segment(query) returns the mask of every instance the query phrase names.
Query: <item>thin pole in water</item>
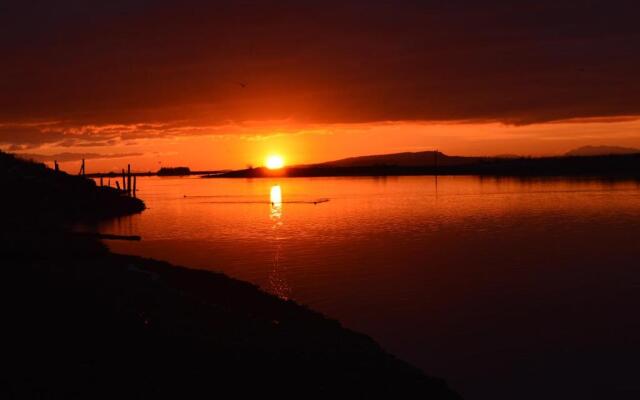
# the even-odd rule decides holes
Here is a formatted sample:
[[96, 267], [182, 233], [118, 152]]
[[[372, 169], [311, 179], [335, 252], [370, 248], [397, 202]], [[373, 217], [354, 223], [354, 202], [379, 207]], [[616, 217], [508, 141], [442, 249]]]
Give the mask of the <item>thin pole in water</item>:
[[127, 192], [130, 196], [131, 194], [131, 169], [130, 164], [128, 164], [127, 171]]

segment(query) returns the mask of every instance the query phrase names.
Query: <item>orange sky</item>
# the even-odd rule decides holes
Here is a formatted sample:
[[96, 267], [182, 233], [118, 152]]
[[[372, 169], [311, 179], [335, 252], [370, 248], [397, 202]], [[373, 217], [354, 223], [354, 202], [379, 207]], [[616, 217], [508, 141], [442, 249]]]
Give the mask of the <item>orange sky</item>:
[[610, 145], [640, 147], [640, 124], [629, 116], [640, 116], [640, 28], [637, 2], [583, 1], [443, 1], [325, 0], [249, 2], [184, 0], [175, 1], [116, 0], [105, 2], [3, 2], [0, 22], [0, 149], [44, 160], [58, 159], [65, 170], [77, 171], [79, 158], [87, 158], [87, 171], [116, 170], [130, 162], [136, 170], [155, 170], [162, 166], [186, 165], [194, 169], [241, 168], [248, 164], [261, 165], [268, 153], [281, 153], [289, 164], [320, 162], [349, 156], [438, 149], [452, 155], [494, 155], [498, 154], [555, 155], [583, 145]]
[[[205, 130], [196, 134], [122, 140], [113, 145], [72, 147], [74, 159], [87, 154], [87, 172], [118, 170], [130, 163], [136, 171], [156, 170], [161, 166], [188, 166], [193, 170], [243, 168], [249, 164], [260, 167], [269, 154], [281, 154], [288, 164], [312, 163], [359, 155], [428, 150], [437, 149], [449, 155], [496, 155], [507, 154], [530, 155], [558, 155], [582, 145], [616, 145], [640, 148], [640, 119], [620, 118], [603, 120], [573, 121], [516, 126], [497, 123], [431, 123], [397, 122], [296, 127], [281, 128], [286, 124], [246, 124], [242, 127], [229, 127], [214, 130], [210, 134]], [[38, 154], [65, 157], [60, 155], [71, 150], [66, 146], [45, 145], [37, 149]], [[79, 160], [60, 163], [63, 169], [73, 172], [79, 169]], [[108, 158], [95, 158], [94, 154], [108, 154]]]

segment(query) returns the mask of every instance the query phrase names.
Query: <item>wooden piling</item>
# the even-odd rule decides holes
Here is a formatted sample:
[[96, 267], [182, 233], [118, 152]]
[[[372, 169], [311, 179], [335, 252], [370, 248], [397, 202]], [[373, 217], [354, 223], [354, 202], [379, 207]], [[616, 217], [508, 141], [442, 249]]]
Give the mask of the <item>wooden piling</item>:
[[122, 169], [122, 190], [126, 192], [127, 191], [126, 182], [126, 176], [125, 171], [126, 170]]
[[434, 153], [434, 158], [435, 174], [437, 177], [438, 173], [438, 150], [436, 149]]
[[104, 177], [100, 176], [100, 187], [104, 186], [103, 185], [103, 178]]
[[131, 179], [131, 169], [130, 164], [128, 164], [127, 171], [127, 192], [130, 196], [132, 194]]
[[115, 184], [116, 184], [117, 189], [120, 190], [120, 186], [118, 181], [116, 180]]
[[137, 183], [137, 177], [135, 174], [133, 177], [133, 197], [136, 197]]

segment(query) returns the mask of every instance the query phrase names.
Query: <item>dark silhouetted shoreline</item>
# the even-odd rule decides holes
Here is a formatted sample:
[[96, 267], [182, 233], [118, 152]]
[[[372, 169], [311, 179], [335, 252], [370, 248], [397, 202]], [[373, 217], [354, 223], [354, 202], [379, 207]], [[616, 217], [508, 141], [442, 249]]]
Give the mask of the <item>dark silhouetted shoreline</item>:
[[75, 223], [140, 212], [145, 207], [141, 201], [108, 188], [101, 188], [84, 178], [50, 170], [42, 165], [24, 161], [0, 152], [0, 184], [6, 190], [2, 197], [3, 224], [1, 242], [3, 269], [0, 291], [3, 320], [3, 372], [0, 376], [0, 394], [5, 398], [189, 398], [257, 395], [284, 398], [368, 398], [423, 397], [433, 399], [458, 399], [441, 380], [428, 377], [418, 370], [386, 353], [369, 337], [344, 329], [339, 323], [295, 303], [266, 294], [253, 285], [230, 278], [222, 274], [187, 269], [144, 258], [112, 254], [95, 236], [74, 234], [69, 228]]

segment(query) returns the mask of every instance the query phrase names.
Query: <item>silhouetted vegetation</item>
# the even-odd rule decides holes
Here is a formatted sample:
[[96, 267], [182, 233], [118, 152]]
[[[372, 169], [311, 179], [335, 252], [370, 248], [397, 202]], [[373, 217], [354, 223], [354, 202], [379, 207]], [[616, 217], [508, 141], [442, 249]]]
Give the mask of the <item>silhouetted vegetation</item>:
[[157, 173], [158, 176], [176, 176], [189, 175], [191, 172], [189, 168], [187, 167], [162, 167]]
[[3, 373], [0, 377], [0, 394], [4, 398], [182, 398], [261, 396], [285, 398], [326, 398], [423, 397], [433, 399], [458, 399], [442, 381], [428, 377], [418, 370], [386, 353], [368, 337], [342, 328], [339, 323], [289, 301], [284, 301], [263, 292], [254, 286], [219, 274], [185, 269], [162, 262], [110, 253], [93, 235], [76, 235], [69, 230], [71, 223], [140, 211], [144, 206], [141, 202], [113, 189], [96, 187], [90, 180], [62, 173], [0, 153], [0, 185], [4, 188], [2, 210], [5, 218], [0, 234], [3, 274], [0, 284], [0, 309], [3, 331]]

